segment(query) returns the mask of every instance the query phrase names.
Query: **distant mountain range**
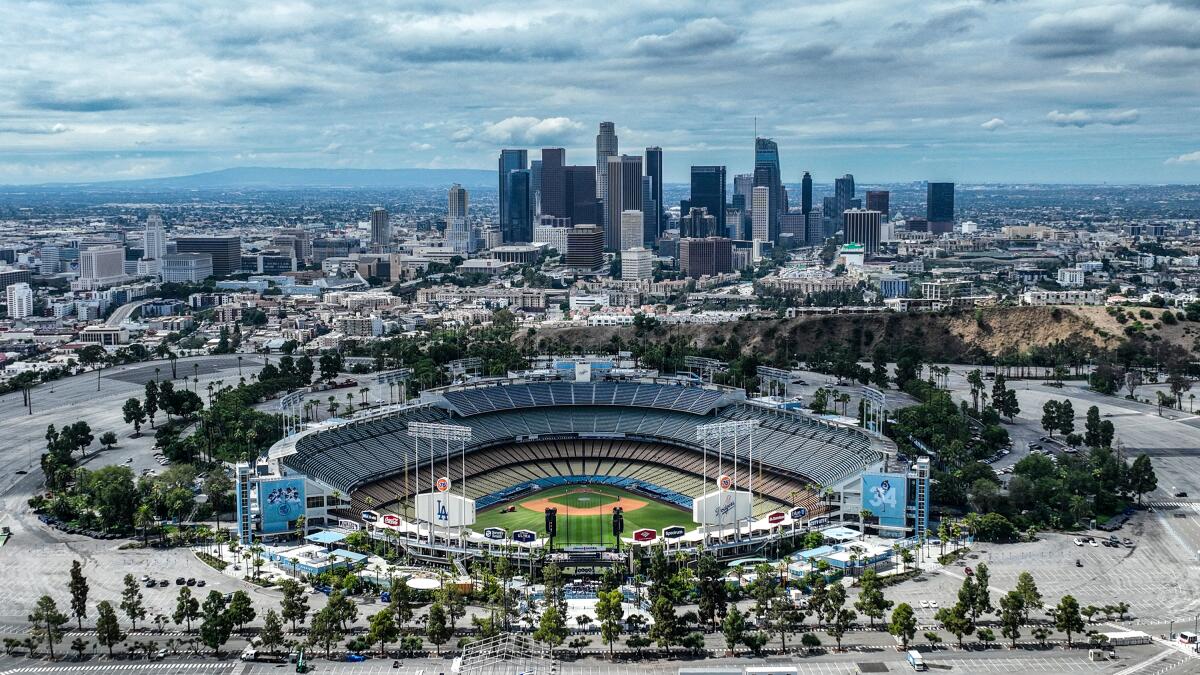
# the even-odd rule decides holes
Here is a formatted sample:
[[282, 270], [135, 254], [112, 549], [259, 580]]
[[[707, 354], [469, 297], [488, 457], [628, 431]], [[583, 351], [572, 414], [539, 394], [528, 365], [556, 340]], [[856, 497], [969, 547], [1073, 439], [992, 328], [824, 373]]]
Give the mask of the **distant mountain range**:
[[468, 187], [496, 187], [496, 171], [469, 169], [306, 169], [271, 167], [236, 167], [209, 172], [175, 177], [63, 184], [58, 184], [119, 189], [219, 189], [256, 188], [260, 189], [313, 188], [385, 188], [440, 187], [458, 183]]

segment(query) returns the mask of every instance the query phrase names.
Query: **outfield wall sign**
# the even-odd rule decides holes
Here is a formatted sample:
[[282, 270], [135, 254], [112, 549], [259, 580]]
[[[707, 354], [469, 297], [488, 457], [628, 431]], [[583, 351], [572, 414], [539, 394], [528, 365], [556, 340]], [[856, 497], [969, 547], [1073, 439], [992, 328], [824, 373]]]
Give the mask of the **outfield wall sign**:
[[502, 540], [506, 538], [507, 534], [506, 530], [504, 528], [494, 527], [489, 527], [484, 530], [484, 537], [491, 540]]
[[517, 530], [512, 533], [513, 540], [524, 543], [531, 543], [535, 541], [538, 535], [534, 531], [526, 530]]

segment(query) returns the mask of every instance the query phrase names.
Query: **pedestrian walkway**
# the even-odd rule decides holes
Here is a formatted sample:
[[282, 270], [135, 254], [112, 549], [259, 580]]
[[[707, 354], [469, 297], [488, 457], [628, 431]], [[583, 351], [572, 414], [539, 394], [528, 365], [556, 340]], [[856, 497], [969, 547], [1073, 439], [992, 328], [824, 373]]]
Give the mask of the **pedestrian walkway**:
[[59, 673], [66, 674], [75, 673], [84, 674], [95, 673], [99, 674], [125, 672], [149, 671], [157, 674], [168, 675], [176, 673], [187, 673], [187, 675], [225, 675], [237, 664], [233, 662], [191, 663], [157, 663], [115, 663], [96, 665], [70, 664], [24, 667], [0, 671], [0, 675], [21, 675], [41, 673], [55, 674]]

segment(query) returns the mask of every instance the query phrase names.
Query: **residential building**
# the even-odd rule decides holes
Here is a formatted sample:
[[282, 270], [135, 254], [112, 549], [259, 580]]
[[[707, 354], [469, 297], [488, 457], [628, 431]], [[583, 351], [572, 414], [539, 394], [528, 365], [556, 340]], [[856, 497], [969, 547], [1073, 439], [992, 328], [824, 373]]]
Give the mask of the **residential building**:
[[653, 269], [654, 253], [646, 248], [635, 248], [623, 251], [621, 255], [621, 280], [626, 281], [640, 281], [653, 279]]
[[34, 295], [29, 283], [17, 283], [6, 286], [6, 304], [8, 317], [14, 319], [23, 319], [33, 315], [34, 307]]
[[1085, 281], [1086, 273], [1084, 269], [1074, 268], [1060, 268], [1057, 273], [1057, 281], [1061, 286], [1070, 287], [1081, 287], [1085, 285]]

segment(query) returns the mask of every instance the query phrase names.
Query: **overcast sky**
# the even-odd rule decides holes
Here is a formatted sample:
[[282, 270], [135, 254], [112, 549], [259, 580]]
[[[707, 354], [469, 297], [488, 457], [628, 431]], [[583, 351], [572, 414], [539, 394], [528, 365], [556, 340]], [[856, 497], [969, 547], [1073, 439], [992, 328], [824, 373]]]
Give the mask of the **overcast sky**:
[[596, 127], [602, 119], [616, 122], [621, 150], [636, 155], [647, 145], [663, 146], [668, 180], [684, 181], [690, 164], [726, 164], [731, 175], [751, 168], [754, 116], [760, 133], [778, 140], [785, 181], [794, 182], [808, 169], [820, 183], [850, 171], [862, 182], [938, 179], [965, 182], [1200, 182], [1200, 0], [1143, 2], [870, 0], [689, 2], [685, 0], [590, 3], [549, 2], [365, 1], [286, 2], [209, 0], [167, 3], [5, 0], [0, 30], [0, 184], [179, 175], [234, 166], [494, 168], [499, 147], [566, 146], [570, 163], [593, 164]]

